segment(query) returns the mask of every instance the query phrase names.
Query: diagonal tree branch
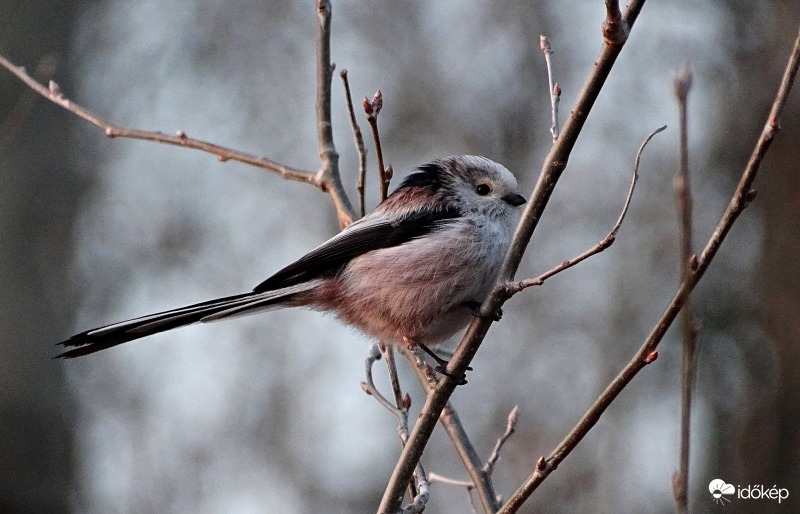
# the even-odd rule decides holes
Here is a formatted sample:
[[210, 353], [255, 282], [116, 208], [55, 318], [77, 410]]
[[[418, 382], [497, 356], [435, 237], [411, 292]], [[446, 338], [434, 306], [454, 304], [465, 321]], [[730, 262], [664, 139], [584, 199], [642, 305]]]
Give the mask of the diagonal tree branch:
[[657, 358], [656, 348], [686, 302], [690, 293], [704, 274], [731, 228], [742, 212], [755, 197], [755, 192], [751, 188], [763, 158], [780, 128], [780, 120], [800, 63], [800, 29], [799, 31], [780, 86], [767, 120], [737, 187], [721, 219], [698, 259], [693, 259], [688, 276], [675, 295], [659, 321], [636, 354], [596, 401], [567, 436], [550, 455], [547, 459], [540, 458], [533, 473], [520, 487], [499, 512], [505, 514], [516, 512], [530, 495], [569, 454], [596, 423], [609, 405], [641, 370]]
[[447, 368], [447, 374], [440, 379], [435, 390], [429, 395], [389, 481], [378, 511], [382, 513], [393, 513], [397, 511], [402, 500], [402, 491], [423, 452], [442, 410], [447, 403], [457, 384], [450, 376], [459, 377], [463, 376], [488, 331], [492, 321], [489, 313], [495, 313], [508, 298], [506, 283], [512, 279], [558, 180], [566, 167], [570, 153], [610, 71], [625, 42], [630, 31], [646, 0], [632, 0], [622, 17], [618, 10], [613, 12], [615, 2], [608, 0], [607, 20], [617, 20], [613, 25], [613, 30], [604, 30], [604, 45], [569, 117], [558, 140], [553, 146], [544, 163], [541, 173], [513, 239], [499, 275], [497, 284], [492, 293], [482, 306], [481, 311], [485, 315], [473, 321], [461, 341]]

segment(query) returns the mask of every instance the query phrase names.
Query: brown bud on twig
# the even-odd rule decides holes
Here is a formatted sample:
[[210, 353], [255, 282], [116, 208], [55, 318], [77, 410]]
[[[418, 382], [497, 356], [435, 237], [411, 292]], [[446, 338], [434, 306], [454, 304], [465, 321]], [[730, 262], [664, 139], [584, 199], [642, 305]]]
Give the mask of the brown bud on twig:
[[49, 82], [49, 90], [51, 94], [51, 95], [55, 96], [59, 98], [63, 97], [63, 95], [58, 84], [55, 81], [51, 80]]
[[691, 65], [687, 63], [681, 69], [674, 78], [674, 89], [676, 95], [680, 102], [685, 102], [692, 85], [693, 79], [693, 71]]
[[187, 139], [188, 135], [187, 137], [186, 133], [181, 130], [177, 130], [176, 133], [177, 137], [183, 140]]
[[540, 35], [540, 49], [546, 54], [552, 54], [552, 51], [551, 46], [548, 39], [545, 35]]
[[557, 97], [560, 97], [562, 91], [558, 83], [556, 83], [553, 88], [553, 95]]
[[511, 411], [509, 414], [508, 419], [508, 427], [509, 425], [512, 429], [516, 426], [518, 419], [518, 413], [519, 409], [517, 404]]
[[365, 112], [368, 116], [373, 114], [373, 106], [371, 102], [370, 102], [368, 98], [364, 97], [363, 106], [364, 106], [364, 110]]
[[747, 192], [745, 196], [745, 204], [748, 205], [757, 197], [757, 189], [753, 189]]
[[412, 401], [410, 396], [407, 392], [406, 394], [402, 401], [402, 407], [407, 410], [411, 407]]
[[366, 394], [371, 395], [371, 393], [366, 382], [361, 382], [360, 384], [362, 389]]
[[538, 460], [536, 464], [536, 469], [540, 471], [544, 470], [546, 466], [546, 461], [544, 457], [543, 456], [538, 459]]
[[697, 255], [693, 253], [689, 260], [689, 266], [692, 271], [698, 270], [699, 262]]
[[392, 165], [390, 165], [386, 168], [385, 173], [385, 177], [387, 184], [393, 177], [393, 170]]
[[382, 94], [379, 89], [373, 96], [372, 105], [374, 109], [374, 114], [377, 116], [382, 108], [383, 103]]
[[645, 364], [649, 364], [655, 361], [658, 357], [658, 351], [652, 351], [645, 359]]

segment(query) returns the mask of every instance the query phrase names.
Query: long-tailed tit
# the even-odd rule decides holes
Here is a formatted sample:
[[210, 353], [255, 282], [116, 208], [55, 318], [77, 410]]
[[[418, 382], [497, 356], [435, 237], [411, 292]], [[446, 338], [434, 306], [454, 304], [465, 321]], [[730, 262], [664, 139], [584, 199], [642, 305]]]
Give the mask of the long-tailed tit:
[[370, 214], [355, 222], [331, 239], [273, 275], [247, 293], [226, 297], [116, 323], [78, 334], [59, 344], [73, 348], [59, 355], [64, 358], [78, 357], [157, 333], [198, 322], [208, 322], [280, 307], [304, 306], [321, 311], [333, 312], [343, 321], [388, 344], [438, 344], [466, 326], [490, 291], [510, 242], [515, 222], [513, 211], [526, 201], [519, 193], [516, 179], [506, 168], [484, 157], [470, 156], [451, 156], [420, 167]]

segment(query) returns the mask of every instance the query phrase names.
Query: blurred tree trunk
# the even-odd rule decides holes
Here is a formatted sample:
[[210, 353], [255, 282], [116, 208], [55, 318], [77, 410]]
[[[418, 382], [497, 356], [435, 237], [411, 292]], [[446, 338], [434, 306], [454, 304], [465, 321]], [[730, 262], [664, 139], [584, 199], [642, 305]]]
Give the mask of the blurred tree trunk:
[[[777, 357], [777, 393], [772, 397], [771, 391], [764, 395], [765, 405], [751, 414], [745, 424], [738, 446], [738, 464], [742, 486], [760, 484], [768, 488], [774, 486], [789, 488], [789, 498], [780, 505], [773, 501], [741, 502], [737, 506], [752, 512], [800, 512], [800, 393], [800, 288], [800, 188], [800, 141], [780, 134], [764, 164], [763, 175], [758, 183], [760, 207], [764, 216], [764, 245], [757, 293], [762, 299], [762, 325]], [[777, 80], [773, 80], [783, 69], [790, 47], [783, 43], [769, 45], [769, 58], [761, 55], [755, 58], [765, 61], [762, 67], [765, 87], [777, 90]], [[782, 34], [779, 41], [784, 42], [797, 35], [800, 4], [778, 3], [775, 33]], [[800, 92], [795, 84], [782, 123], [787, 130], [795, 132], [800, 124]]]
[[[81, 186], [69, 164], [69, 116], [62, 110], [39, 98], [8, 73], [0, 74], [0, 200], [0, 312], [0, 421], [0, 513], [65, 512], [69, 510], [72, 473], [73, 422], [62, 364], [51, 359], [54, 353], [53, 343], [69, 333], [72, 314], [67, 285], [72, 253], [72, 227]], [[0, 51], [32, 72], [47, 54], [56, 65], [58, 78], [64, 87], [69, 71], [67, 60], [76, 2], [25, 1], [0, 2]], [[36, 291], [47, 291], [45, 298]]]

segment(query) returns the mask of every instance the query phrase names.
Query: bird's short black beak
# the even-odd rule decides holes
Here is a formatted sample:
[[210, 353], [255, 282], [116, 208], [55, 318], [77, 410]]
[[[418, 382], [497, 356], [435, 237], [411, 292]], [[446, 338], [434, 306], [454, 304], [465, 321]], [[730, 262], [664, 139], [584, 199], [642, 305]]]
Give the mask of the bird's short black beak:
[[526, 199], [521, 195], [516, 193], [512, 193], [504, 196], [502, 198], [504, 201], [513, 206], [519, 206], [526, 203]]

